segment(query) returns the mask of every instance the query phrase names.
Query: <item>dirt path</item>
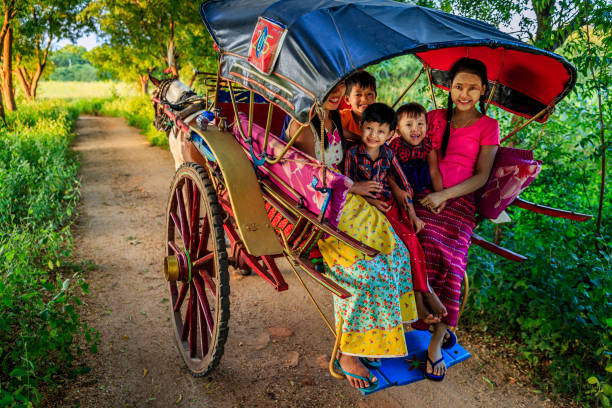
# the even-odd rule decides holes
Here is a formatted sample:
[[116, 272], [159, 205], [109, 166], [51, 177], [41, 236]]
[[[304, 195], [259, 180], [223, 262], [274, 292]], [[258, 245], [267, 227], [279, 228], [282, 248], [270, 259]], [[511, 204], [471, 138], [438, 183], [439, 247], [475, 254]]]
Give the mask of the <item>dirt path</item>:
[[[398, 387], [364, 398], [344, 381], [337, 381], [328, 374], [325, 361], [333, 345], [331, 336], [303, 291], [286, 267], [282, 269], [291, 289], [279, 294], [257, 276], [242, 277], [232, 273], [230, 332], [222, 361], [212, 375], [198, 379], [191, 377], [185, 369], [174, 344], [169, 318], [167, 289], [161, 272], [166, 200], [174, 167], [170, 152], [149, 145], [136, 129], [128, 127], [122, 119], [82, 116], [77, 125], [78, 137], [73, 148], [81, 154], [82, 205], [76, 231], [76, 258], [91, 259], [98, 268], [88, 273], [91, 293], [85, 300], [84, 319], [100, 332], [99, 352], [84, 358], [93, 371], [73, 382], [63, 392], [63, 400], [52, 404], [56, 406], [107, 407], [205, 407], [266, 407], [350, 407], [549, 407], [553, 404], [520, 382], [521, 374], [484, 347], [470, 341], [464, 333], [459, 333], [462, 342], [475, 356], [451, 370], [442, 384], [425, 381], [405, 387]], [[332, 297], [324, 290], [310, 285], [329, 313]], [[286, 328], [292, 333], [289, 337], [270, 336], [269, 328]]]

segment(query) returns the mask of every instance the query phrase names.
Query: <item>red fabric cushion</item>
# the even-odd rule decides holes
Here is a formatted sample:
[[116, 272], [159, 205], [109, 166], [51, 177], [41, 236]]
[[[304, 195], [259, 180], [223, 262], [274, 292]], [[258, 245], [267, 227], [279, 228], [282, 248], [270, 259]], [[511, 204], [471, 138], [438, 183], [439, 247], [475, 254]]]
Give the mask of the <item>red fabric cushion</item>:
[[487, 218], [496, 219], [537, 176], [541, 170], [542, 161], [534, 160], [532, 151], [504, 147], [500, 147], [497, 153], [490, 176], [484, 187], [477, 191], [476, 196], [477, 212]]

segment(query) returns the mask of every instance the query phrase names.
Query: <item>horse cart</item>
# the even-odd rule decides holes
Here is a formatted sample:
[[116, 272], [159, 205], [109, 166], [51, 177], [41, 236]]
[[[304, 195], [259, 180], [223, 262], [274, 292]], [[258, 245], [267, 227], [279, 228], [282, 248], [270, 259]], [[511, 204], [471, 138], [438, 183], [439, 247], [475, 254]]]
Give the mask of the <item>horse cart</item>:
[[[333, 169], [292, 147], [299, 134], [317, 115], [322, 123], [322, 103], [333, 87], [358, 69], [404, 54], [413, 54], [424, 64], [419, 74], [426, 74], [435, 107], [434, 87], [448, 89], [446, 73], [457, 59], [466, 56], [482, 60], [488, 67], [490, 92], [486, 102], [525, 119], [507, 138], [533, 121], [545, 122], [558, 102], [574, 87], [577, 70], [561, 56], [532, 47], [479, 21], [389, 0], [256, 1], [240, 0], [211, 0], [201, 5], [200, 14], [213, 39], [219, 58], [218, 71], [205, 75], [206, 97], [200, 97], [176, 79], [154, 80], [157, 86], [153, 98], [157, 127], [168, 132], [170, 146], [177, 168], [170, 189], [167, 211], [166, 254], [163, 266], [171, 297], [171, 313], [177, 346], [191, 374], [203, 377], [219, 364], [229, 329], [229, 266], [254, 272], [280, 292], [289, 288], [275, 261], [283, 256], [305, 289], [304, 274], [330, 291], [334, 296], [351, 297], [351, 289], [342, 287], [327, 276], [319, 260], [311, 256], [320, 237], [332, 236], [370, 257], [378, 252], [336, 229], [352, 181]], [[551, 216], [585, 221], [589, 216], [542, 206], [521, 200], [517, 195], [535, 178], [542, 165], [528, 152], [501, 148], [488, 184], [480, 193], [481, 207], [499, 213], [509, 204]], [[386, 361], [376, 377], [384, 380], [379, 388], [406, 383], [423, 378], [419, 370], [402, 370], [397, 364], [410, 364], [410, 359], [400, 359], [394, 368]], [[412, 360], [422, 360], [429, 333], [408, 333]], [[525, 257], [473, 236], [474, 243], [502, 256], [521, 262]], [[281, 137], [284, 119], [288, 115], [302, 125], [291, 139]], [[458, 344], [448, 355], [449, 366], [470, 356]], [[333, 334], [337, 333], [312, 296], [310, 296]], [[499, 163], [507, 155], [519, 158], [509, 163]], [[465, 277], [463, 304], [469, 290]], [[330, 364], [332, 375], [339, 377]]]

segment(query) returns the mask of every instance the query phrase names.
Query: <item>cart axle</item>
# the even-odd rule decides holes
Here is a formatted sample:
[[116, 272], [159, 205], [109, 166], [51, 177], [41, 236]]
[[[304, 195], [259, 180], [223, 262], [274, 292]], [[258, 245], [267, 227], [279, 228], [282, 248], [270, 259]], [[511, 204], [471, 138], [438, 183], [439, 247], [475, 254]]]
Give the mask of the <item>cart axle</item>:
[[187, 280], [189, 268], [189, 261], [185, 253], [179, 253], [176, 255], [172, 255], [164, 257], [164, 277], [168, 282], [185, 281]]

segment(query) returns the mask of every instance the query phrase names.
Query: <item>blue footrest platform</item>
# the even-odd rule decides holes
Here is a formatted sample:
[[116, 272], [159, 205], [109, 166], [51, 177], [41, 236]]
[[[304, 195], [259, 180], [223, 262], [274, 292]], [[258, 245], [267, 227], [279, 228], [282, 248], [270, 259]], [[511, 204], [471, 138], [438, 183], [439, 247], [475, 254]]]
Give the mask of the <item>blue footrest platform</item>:
[[[374, 391], [368, 391], [360, 390], [363, 395], [367, 395], [392, 386], [404, 385], [419, 381], [425, 378], [423, 373], [427, 354], [427, 350], [431, 337], [430, 333], [426, 331], [415, 330], [405, 334], [407, 347], [409, 352], [409, 356], [403, 357], [382, 359], [381, 367], [375, 370], [371, 370], [374, 375], [378, 379], [379, 385]], [[448, 349], [442, 349], [442, 351], [447, 368], [466, 360], [471, 356], [470, 353], [457, 343], [452, 347]]]

